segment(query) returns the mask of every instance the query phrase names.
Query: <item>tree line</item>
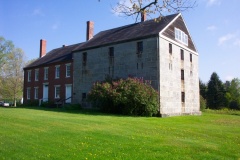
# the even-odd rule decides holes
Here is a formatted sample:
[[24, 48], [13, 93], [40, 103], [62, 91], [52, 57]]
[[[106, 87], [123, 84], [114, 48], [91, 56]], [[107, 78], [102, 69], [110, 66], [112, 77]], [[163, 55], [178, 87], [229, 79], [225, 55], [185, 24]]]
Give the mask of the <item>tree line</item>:
[[208, 83], [203, 83], [200, 79], [199, 83], [200, 91], [200, 105], [201, 109], [209, 108], [210, 109], [221, 109], [225, 108], [232, 109], [240, 110], [240, 80], [239, 78], [235, 78], [230, 81], [222, 82], [216, 72], [213, 72]]
[[0, 100], [6, 100], [10, 102], [13, 102], [13, 105], [16, 106], [16, 102], [22, 98], [23, 92], [23, 69], [26, 64], [26, 60], [25, 55], [22, 49], [15, 47], [12, 41], [7, 40], [3, 37], [0, 36], [0, 87]]

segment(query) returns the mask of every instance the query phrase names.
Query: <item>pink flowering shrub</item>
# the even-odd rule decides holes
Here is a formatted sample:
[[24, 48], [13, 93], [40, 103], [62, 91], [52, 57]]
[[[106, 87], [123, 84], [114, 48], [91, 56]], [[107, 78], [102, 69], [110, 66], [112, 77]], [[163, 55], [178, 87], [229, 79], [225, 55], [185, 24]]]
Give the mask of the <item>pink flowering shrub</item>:
[[158, 96], [158, 92], [152, 88], [149, 81], [145, 81], [141, 78], [128, 78], [125, 80], [122, 79], [118, 80], [110, 80], [103, 82], [98, 82], [93, 85], [92, 89], [88, 95], [88, 100], [95, 106], [99, 108], [102, 112], [121, 114], [127, 115], [144, 116], [152, 116], [157, 114], [159, 109]]

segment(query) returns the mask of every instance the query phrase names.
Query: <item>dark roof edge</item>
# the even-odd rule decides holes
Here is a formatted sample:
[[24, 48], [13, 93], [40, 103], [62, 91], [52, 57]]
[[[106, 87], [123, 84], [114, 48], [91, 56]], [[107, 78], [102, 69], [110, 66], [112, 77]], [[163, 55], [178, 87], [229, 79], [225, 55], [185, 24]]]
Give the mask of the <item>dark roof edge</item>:
[[[59, 64], [59, 62], [52, 62], [54, 63], [43, 64], [29, 67], [24, 67], [23, 70], [27, 70], [36, 68], [47, 67], [52, 65]], [[63, 61], [61, 61], [61, 63], [72, 62], [73, 62], [73, 59], [69, 60]]]
[[140, 37], [130, 39], [118, 41], [119, 42], [108, 43], [104, 44], [91, 47], [80, 49], [71, 51], [73, 52], [73, 53], [81, 51], [85, 51], [86, 50], [98, 48], [107, 46], [112, 45], [113, 45], [126, 42], [134, 41], [142, 39], [145, 39], [153, 37], [156, 37], [160, 34], [154, 34], [152, 35], [151, 35]]

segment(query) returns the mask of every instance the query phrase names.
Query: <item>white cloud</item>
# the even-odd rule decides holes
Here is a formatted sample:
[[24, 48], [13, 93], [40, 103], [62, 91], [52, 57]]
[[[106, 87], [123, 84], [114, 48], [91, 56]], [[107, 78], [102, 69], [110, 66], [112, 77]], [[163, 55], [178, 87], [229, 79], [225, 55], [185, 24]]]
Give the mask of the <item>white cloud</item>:
[[222, 45], [228, 41], [234, 38], [235, 37], [234, 34], [228, 34], [223, 36], [218, 39], [218, 45], [222, 46], [220, 45]]
[[44, 16], [44, 14], [42, 10], [40, 9], [34, 9], [33, 13], [31, 13], [35, 16]]
[[220, 5], [221, 3], [221, 1], [219, 0], [207, 0], [207, 4], [208, 8], [210, 6], [216, 5]]
[[234, 43], [234, 45], [239, 46], [240, 48], [240, 39], [236, 39]]
[[207, 30], [212, 31], [216, 30], [218, 28], [216, 26], [212, 25], [210, 26], [209, 27], [208, 25]]

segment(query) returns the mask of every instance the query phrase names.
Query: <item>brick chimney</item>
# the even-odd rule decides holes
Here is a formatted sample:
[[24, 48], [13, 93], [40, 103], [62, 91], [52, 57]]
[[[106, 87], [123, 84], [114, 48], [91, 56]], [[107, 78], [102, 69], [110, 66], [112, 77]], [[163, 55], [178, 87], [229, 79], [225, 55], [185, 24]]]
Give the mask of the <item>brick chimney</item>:
[[46, 40], [41, 39], [40, 42], [40, 57], [39, 55], [40, 58], [46, 55]]
[[94, 22], [90, 21], [87, 21], [87, 26], [86, 39], [87, 41], [93, 38], [94, 32]]
[[141, 14], [141, 22], [143, 22], [147, 20], [147, 15], [145, 11], [142, 11]]

